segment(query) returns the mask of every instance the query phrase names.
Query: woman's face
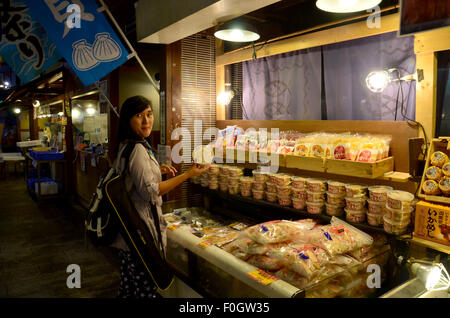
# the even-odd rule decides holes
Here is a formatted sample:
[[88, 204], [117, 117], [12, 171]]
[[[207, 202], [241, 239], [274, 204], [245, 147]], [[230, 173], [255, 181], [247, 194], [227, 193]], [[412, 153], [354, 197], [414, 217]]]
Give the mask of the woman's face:
[[130, 120], [130, 126], [136, 135], [140, 137], [145, 138], [149, 137], [150, 134], [152, 129], [154, 119], [152, 109], [149, 107], [143, 111], [134, 115]]

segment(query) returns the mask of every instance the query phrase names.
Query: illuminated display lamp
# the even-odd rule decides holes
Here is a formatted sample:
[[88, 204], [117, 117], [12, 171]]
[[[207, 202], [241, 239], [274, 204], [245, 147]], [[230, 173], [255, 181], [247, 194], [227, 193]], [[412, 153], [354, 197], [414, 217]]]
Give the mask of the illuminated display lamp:
[[260, 37], [255, 27], [252, 25], [243, 21], [233, 20], [234, 21], [227, 22], [220, 26], [218, 30], [214, 34], [215, 37], [225, 41], [238, 42], [252, 42], [258, 40]]
[[217, 100], [218, 104], [224, 106], [228, 106], [235, 95], [233, 90], [231, 89], [231, 85], [230, 83], [226, 83], [225, 86], [225, 91], [219, 93]]
[[[384, 91], [391, 82], [402, 81], [410, 81], [415, 80], [420, 82], [423, 78], [423, 70], [419, 69], [413, 74], [409, 74], [402, 77], [399, 76], [400, 72], [397, 68], [393, 68], [391, 69], [378, 71], [374, 71], [368, 74], [366, 78], [366, 84], [369, 89], [373, 92], [379, 93]], [[397, 73], [397, 76], [395, 77], [392, 76], [393, 71]]]
[[40, 101], [36, 99], [37, 100], [33, 100], [32, 104], [34, 108], [35, 107], [36, 108], [40, 106]]
[[13, 112], [16, 114], [20, 114], [21, 113], [21, 109], [17, 107], [13, 109]]
[[[441, 262], [439, 263], [411, 258], [410, 258], [405, 262], [407, 263], [410, 273], [419, 279], [424, 285], [427, 291], [437, 291], [446, 290], [450, 291], [450, 277], [448, 272]], [[403, 256], [399, 256], [397, 260], [399, 264], [403, 263]]]
[[383, 0], [316, 0], [316, 6], [320, 9], [324, 11], [336, 13], [346, 13], [364, 11], [372, 8], [378, 5]]
[[87, 109], [86, 107], [86, 115], [92, 116], [96, 114], [96, 109], [92, 107], [88, 107]]

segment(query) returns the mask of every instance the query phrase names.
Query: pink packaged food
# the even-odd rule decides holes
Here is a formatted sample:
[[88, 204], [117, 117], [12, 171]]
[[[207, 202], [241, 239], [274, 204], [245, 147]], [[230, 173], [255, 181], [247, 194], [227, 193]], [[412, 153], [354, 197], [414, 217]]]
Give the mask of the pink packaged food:
[[263, 200], [264, 198], [264, 196], [265, 192], [261, 190], [252, 189], [254, 190], [252, 190], [253, 196], [253, 198], [259, 200]]
[[294, 208], [300, 210], [304, 210], [306, 205], [306, 201], [304, 199], [292, 198], [292, 203]]
[[357, 223], [364, 223], [364, 222], [366, 218], [366, 212], [365, 210], [361, 211], [354, 211], [346, 209], [345, 208], [346, 215], [346, 219], [348, 222]]
[[345, 195], [346, 192], [345, 185], [344, 183], [336, 181], [327, 181], [328, 188], [328, 192], [332, 194], [338, 194]]
[[252, 189], [261, 191], [265, 190], [266, 186], [266, 184], [264, 183], [259, 183], [255, 182], [254, 184], [253, 182]]
[[292, 188], [292, 196], [293, 198], [302, 199], [306, 202], [307, 194], [305, 189], [300, 189]]
[[367, 215], [367, 223], [372, 226], [381, 226], [383, 223], [383, 215], [381, 214], [375, 214], [368, 212]]
[[363, 198], [359, 197], [355, 197], [349, 198], [347, 197], [345, 198], [346, 202], [346, 207], [348, 210], [355, 211], [361, 211], [364, 209], [366, 201], [366, 199], [364, 196]]
[[307, 200], [306, 204], [308, 213], [313, 214], [321, 214], [323, 210], [325, 203], [324, 205], [324, 201], [320, 202], [308, 202]]
[[290, 196], [286, 196], [282, 195], [283, 196], [278, 195], [277, 198], [278, 196], [278, 202], [280, 206], [291, 206], [292, 204], [292, 200]]
[[275, 193], [277, 190], [277, 185], [275, 183], [267, 182], [266, 183], [266, 188], [267, 192], [270, 192]]
[[306, 178], [295, 176], [296, 177], [292, 177], [292, 188], [300, 189], [304, 189], [306, 186]]
[[346, 192], [346, 197], [352, 198], [353, 197], [361, 197], [366, 195], [367, 186], [350, 184], [348, 184], [345, 186]]
[[345, 201], [345, 193], [343, 194], [335, 194], [328, 192], [326, 194], [327, 199], [327, 203], [339, 206], [345, 206], [346, 202]]
[[307, 179], [306, 181], [307, 189], [308, 191], [315, 192], [323, 192], [327, 190], [326, 187], [326, 183], [324, 180], [316, 179]]
[[386, 202], [387, 200], [387, 193], [393, 190], [393, 188], [389, 186], [374, 186], [368, 188], [369, 193], [369, 197], [371, 201], [380, 202]]
[[291, 194], [291, 186], [281, 186], [283, 187], [277, 186], [277, 194], [283, 196], [290, 196]]
[[277, 193], [275, 192], [266, 192], [266, 200], [270, 202], [276, 202], [278, 198], [277, 197]]
[[306, 191], [307, 199], [307, 201], [312, 202], [320, 202], [325, 200], [325, 192], [314, 192]]
[[343, 206], [334, 205], [332, 204], [326, 203], [326, 214], [332, 216], [343, 216], [345, 212]]
[[384, 214], [386, 209], [386, 202], [379, 202], [375, 201], [367, 200], [368, 204], [368, 211], [373, 214]]

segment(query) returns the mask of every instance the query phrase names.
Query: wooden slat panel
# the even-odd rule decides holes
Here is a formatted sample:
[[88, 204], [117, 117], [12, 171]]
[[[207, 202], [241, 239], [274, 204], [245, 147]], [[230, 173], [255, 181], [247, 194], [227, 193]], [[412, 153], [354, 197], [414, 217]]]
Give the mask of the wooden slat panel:
[[333, 121], [318, 121], [314, 120], [306, 121], [297, 121], [293, 120], [289, 121], [259, 120], [252, 121], [248, 120], [235, 120], [231, 121], [219, 120], [215, 123], [217, 128], [222, 129], [228, 126], [236, 125], [244, 129], [253, 128], [257, 129], [264, 128], [277, 128], [281, 131], [295, 130], [302, 132], [319, 132], [319, 131], [335, 133], [347, 132], [360, 133], [386, 134], [392, 136], [392, 140], [390, 146], [390, 155], [394, 157], [394, 167], [395, 171], [405, 172], [409, 172], [409, 138], [414, 138], [418, 136], [419, 128], [414, 126], [410, 126], [407, 122], [399, 121]]

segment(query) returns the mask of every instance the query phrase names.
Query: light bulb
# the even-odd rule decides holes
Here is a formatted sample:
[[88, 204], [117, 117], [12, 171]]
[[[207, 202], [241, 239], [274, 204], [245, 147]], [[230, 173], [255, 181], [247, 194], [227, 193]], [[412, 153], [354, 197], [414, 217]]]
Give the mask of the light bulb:
[[441, 277], [441, 273], [442, 271], [440, 267], [436, 266], [434, 266], [430, 271], [430, 272], [427, 277], [425, 286], [427, 290], [430, 290], [434, 288], [438, 283]]
[[76, 108], [74, 108], [72, 112], [72, 116], [75, 120], [76, 119], [80, 118], [81, 114], [80, 110]]
[[91, 116], [95, 114], [96, 112], [95, 108], [90, 107], [86, 109], [87, 116], [88, 115], [90, 115]]
[[366, 84], [369, 89], [373, 92], [382, 92], [388, 85], [390, 81], [389, 73], [386, 71], [376, 71], [368, 74], [366, 78]]
[[39, 100], [35, 100], [33, 103], [33, 107], [39, 107], [40, 105], [40, 104]]
[[14, 108], [14, 110], [13, 110], [15, 114], [20, 114], [21, 113], [21, 109], [19, 108]]
[[58, 112], [58, 116], [63, 116], [63, 112]]
[[218, 96], [218, 102], [220, 105], [224, 105], [225, 106], [230, 104], [232, 98], [234, 97], [234, 93], [231, 91], [222, 91]]
[[233, 29], [232, 31], [231, 29], [230, 35], [234, 40], [238, 41], [242, 41], [244, 38], [244, 32], [242, 30], [238, 29]]

